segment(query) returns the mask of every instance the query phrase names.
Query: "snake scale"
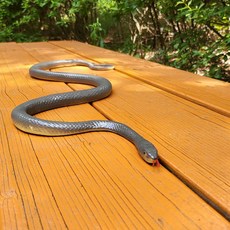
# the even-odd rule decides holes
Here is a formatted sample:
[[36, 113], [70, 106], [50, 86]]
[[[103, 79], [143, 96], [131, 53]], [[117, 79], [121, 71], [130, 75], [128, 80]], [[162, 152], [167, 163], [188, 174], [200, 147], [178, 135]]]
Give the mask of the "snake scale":
[[53, 72], [49, 70], [56, 67], [71, 65], [75, 65], [86, 66], [94, 70], [106, 70], [113, 69], [114, 65], [104, 64], [95, 64], [87, 61], [74, 59], [65, 59], [67, 60], [62, 60], [43, 62], [33, 65], [29, 70], [30, 76], [33, 77], [45, 80], [66, 82], [67, 83], [77, 83], [90, 85], [95, 87], [90, 89], [50, 95], [31, 100], [19, 105], [13, 109], [11, 116], [16, 127], [21, 130], [28, 133], [46, 136], [61, 136], [81, 133], [95, 131], [107, 131], [115, 133], [127, 139], [135, 145], [141, 157], [148, 163], [155, 165], [159, 165], [157, 150], [154, 145], [145, 139], [132, 129], [126, 125], [118, 122], [106, 120], [95, 120], [76, 122], [66, 122], [46, 120], [40, 119], [34, 116], [35, 114], [56, 108], [92, 102], [102, 99], [110, 95], [112, 89], [112, 85], [107, 79], [94, 75], [73, 73], [59, 72]]

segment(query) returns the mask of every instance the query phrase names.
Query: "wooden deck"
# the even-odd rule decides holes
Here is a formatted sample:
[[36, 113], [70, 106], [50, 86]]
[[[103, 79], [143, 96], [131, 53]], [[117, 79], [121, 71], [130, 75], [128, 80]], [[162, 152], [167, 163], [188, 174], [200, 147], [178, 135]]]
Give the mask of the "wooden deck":
[[[28, 43], [0, 43], [0, 156], [0, 180], [1, 184], [0, 215], [1, 228], [8, 229], [139, 229], [230, 229], [230, 84], [164, 66], [74, 41], [60, 41], [56, 42]], [[112, 96], [98, 102], [53, 110], [37, 115], [42, 118], [69, 121], [97, 119], [109, 119], [125, 123], [155, 144], [159, 151], [161, 167], [153, 167], [145, 163], [139, 156], [134, 146], [123, 138], [115, 134], [102, 132], [60, 137], [44, 137], [26, 134], [16, 129], [12, 122], [10, 114], [15, 106], [30, 99], [54, 93], [82, 89], [88, 86], [42, 81], [30, 78], [28, 68], [36, 62], [71, 58], [84, 59], [99, 63], [110, 63], [115, 65], [116, 70], [96, 73], [110, 80], [113, 86]], [[96, 72], [84, 67], [64, 67], [62, 71], [90, 73]]]

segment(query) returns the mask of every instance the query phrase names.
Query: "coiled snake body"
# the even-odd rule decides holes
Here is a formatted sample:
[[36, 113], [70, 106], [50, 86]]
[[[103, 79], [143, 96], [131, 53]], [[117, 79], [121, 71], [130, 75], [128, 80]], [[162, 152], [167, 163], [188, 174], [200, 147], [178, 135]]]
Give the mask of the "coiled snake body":
[[46, 62], [42, 62], [34, 65], [30, 68], [29, 72], [32, 77], [46, 80], [67, 82], [70, 83], [78, 83], [91, 85], [95, 88], [85, 90], [49, 95], [28, 101], [14, 108], [11, 115], [14, 123], [17, 128], [25, 132], [47, 136], [61, 136], [93, 131], [109, 131], [120, 135], [133, 143], [136, 147], [141, 157], [147, 162], [153, 164], [159, 164], [158, 159], [157, 151], [153, 144], [152, 144], [126, 125], [118, 122], [103, 120], [95, 120], [80, 122], [70, 122], [50, 121], [37, 118], [32, 115], [34, 115], [41, 112], [65, 106], [69, 106], [79, 104], [96, 101], [110, 95], [112, 88], [111, 84], [107, 79], [97, 76], [87, 74], [83, 74], [59, 72], [53, 72], [48, 70], [57, 66], [70, 65], [79, 65], [88, 67], [95, 70], [106, 70], [115, 68], [111, 65], [98, 65], [86, 61], [73, 59], [63, 60]]

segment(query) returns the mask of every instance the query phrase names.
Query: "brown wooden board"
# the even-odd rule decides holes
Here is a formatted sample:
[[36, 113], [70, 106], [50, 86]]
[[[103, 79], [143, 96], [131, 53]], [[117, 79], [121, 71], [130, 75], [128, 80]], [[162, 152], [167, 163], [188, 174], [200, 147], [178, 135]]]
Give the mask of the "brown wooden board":
[[[71, 91], [70, 87], [65, 84], [32, 79], [28, 74], [28, 70], [31, 65], [40, 61], [61, 59], [73, 56], [67, 51], [45, 43], [17, 44], [0, 44], [0, 88], [1, 92], [0, 109], [0, 162], [1, 200], [0, 211], [2, 218], [2, 225], [4, 229], [58, 229], [101, 228], [105, 229], [120, 228], [158, 229], [167, 228], [182, 229], [186, 228], [195, 229], [229, 229], [229, 223], [217, 212], [164, 167], [152, 167], [145, 163], [138, 155], [134, 146], [122, 138], [114, 134], [101, 132], [76, 135], [65, 137], [44, 137], [26, 134], [16, 129], [11, 120], [10, 113], [15, 106], [30, 99], [53, 93]], [[117, 111], [106, 114], [86, 103], [86, 105], [68, 107], [46, 112], [37, 116], [46, 119], [73, 121], [92, 119], [106, 119], [104, 115], [112, 118]], [[131, 111], [129, 124], [135, 124], [134, 128], [151, 140], [153, 134], [139, 121], [134, 121]], [[114, 93], [102, 103], [113, 104], [117, 95], [114, 88]], [[134, 80], [133, 87], [139, 88], [146, 87], [142, 82]], [[110, 71], [109, 77], [114, 84], [113, 74], [117, 71]], [[117, 85], [120, 89], [121, 76], [118, 76]], [[89, 72], [84, 68], [77, 68], [78, 71]], [[128, 76], [122, 76], [125, 80], [132, 81]], [[154, 137], [156, 144], [160, 147], [160, 142]], [[158, 95], [160, 89], [155, 89], [154, 94]], [[121, 103], [128, 103], [121, 99]], [[149, 90], [153, 90], [152, 85]]]
[[[196, 95], [197, 99], [192, 102], [185, 97], [179, 96], [181, 91], [177, 94], [154, 87], [146, 80], [140, 81], [145, 75], [145, 69], [151, 69], [151, 62], [142, 61], [141, 66], [138, 59], [131, 59], [127, 56], [106, 50], [103, 55], [102, 49], [98, 48], [92, 51], [92, 46], [76, 42], [69, 43], [68, 45], [62, 45], [66, 42], [51, 42], [59, 47], [70, 50], [74, 53], [82, 55], [83, 49], [85, 57], [89, 56], [91, 60], [95, 57], [95, 61], [102, 60], [106, 61], [107, 54], [109, 57], [108, 61], [113, 61], [111, 52], [115, 58], [115, 64], [119, 59], [119, 68], [120, 70], [124, 59], [124, 68], [121, 74], [119, 70], [111, 73], [103, 71], [102, 76], [108, 77], [112, 81], [114, 92], [112, 96], [107, 100], [94, 103], [95, 107], [111, 119], [126, 123], [134, 127], [153, 142], [157, 144], [161, 158], [165, 165], [200, 195], [214, 206], [224, 215], [230, 219], [230, 144], [230, 121], [229, 117], [212, 110], [207, 106], [201, 106], [196, 102], [200, 98], [207, 103], [211, 103], [209, 95], [217, 100], [213, 101], [218, 108], [222, 106], [228, 111], [229, 101], [230, 84], [203, 77], [201, 77], [201, 81], [218, 86], [210, 90], [210, 94], [200, 86], [195, 84], [200, 77], [183, 71], [183, 77], [180, 70], [171, 69], [171, 76], [175, 81], [175, 87], [185, 93], [182, 89], [186, 89], [185, 85], [189, 81], [194, 83], [192, 88], [188, 90], [201, 91], [201, 95]], [[127, 66], [136, 66], [135, 68], [142, 68], [143, 76], [138, 80], [134, 79], [128, 74], [124, 74]], [[161, 73], [169, 71], [167, 67], [161, 66]], [[162, 84], [165, 84], [165, 78], [162, 78]], [[218, 85], [222, 85], [221, 94]], [[137, 77], [139, 72], [132, 72]], [[179, 89], [179, 79], [181, 80]], [[188, 81], [184, 82], [185, 77]]]

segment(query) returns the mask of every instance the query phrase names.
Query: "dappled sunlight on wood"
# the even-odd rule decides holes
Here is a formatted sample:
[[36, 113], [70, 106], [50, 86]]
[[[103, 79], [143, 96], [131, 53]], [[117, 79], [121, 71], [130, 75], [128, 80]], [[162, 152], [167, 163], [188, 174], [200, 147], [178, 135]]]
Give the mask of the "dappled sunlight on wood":
[[[187, 80], [186, 83], [186, 84], [191, 85], [202, 87], [224, 87], [229, 88], [229, 83], [228, 83], [221, 81], [213, 79], [207, 78], [200, 78], [199, 80], [199, 78], [195, 81], [191, 81]], [[225, 90], [224, 93], [226, 93]]]
[[156, 91], [160, 91], [160, 89], [152, 87], [144, 87], [140, 84], [136, 83], [137, 84], [132, 84], [122, 87], [125, 88], [123, 89], [132, 93], [133, 92], [138, 92], [143, 94], [143, 95], [148, 92], [149, 94], [149, 92], [152, 93]]

